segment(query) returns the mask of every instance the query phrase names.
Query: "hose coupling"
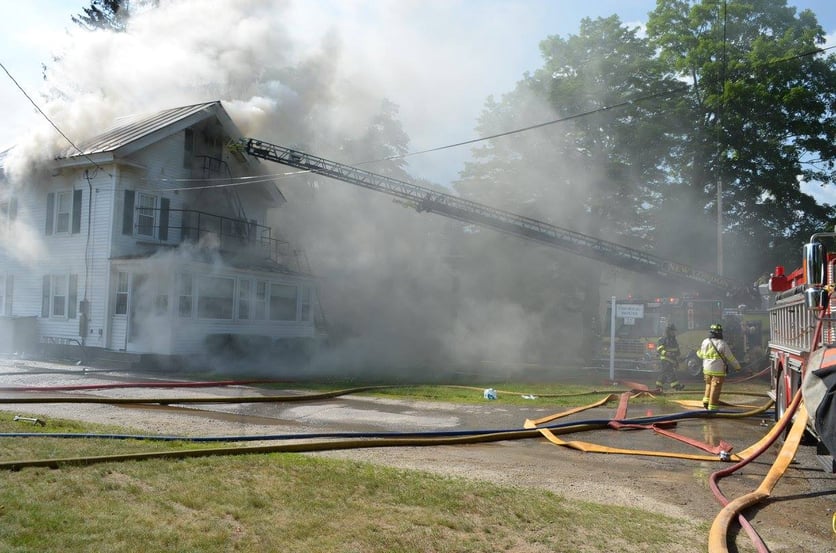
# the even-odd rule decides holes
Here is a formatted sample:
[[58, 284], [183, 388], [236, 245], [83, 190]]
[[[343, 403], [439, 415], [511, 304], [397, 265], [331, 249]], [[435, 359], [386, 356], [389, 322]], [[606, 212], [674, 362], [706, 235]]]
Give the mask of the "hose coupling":
[[719, 454], [719, 459], [724, 462], [727, 462], [731, 460], [731, 456], [729, 452], [724, 450], [721, 450]]

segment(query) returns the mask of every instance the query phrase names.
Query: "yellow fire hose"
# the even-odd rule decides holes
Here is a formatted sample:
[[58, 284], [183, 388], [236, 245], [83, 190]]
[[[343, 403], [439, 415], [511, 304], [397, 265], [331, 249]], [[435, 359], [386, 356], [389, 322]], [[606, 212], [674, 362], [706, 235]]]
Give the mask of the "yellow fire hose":
[[[618, 397], [612, 394], [599, 401], [585, 406], [571, 409], [535, 420], [527, 419], [524, 423], [524, 429], [537, 429], [550, 442], [556, 445], [570, 448], [589, 453], [642, 455], [647, 456], [674, 458], [702, 461], [719, 461], [718, 457], [714, 455], [691, 454], [617, 448], [575, 440], [571, 441], [563, 441], [552, 429], [544, 428], [539, 428], [539, 426], [560, 418], [595, 407], [600, 406]], [[774, 402], [770, 401], [764, 405], [756, 407], [744, 412], [716, 415], [711, 416], [729, 418], [740, 418], [752, 416], [762, 413], [771, 407]], [[729, 460], [738, 461], [748, 458], [757, 448], [760, 441], [754, 445], [747, 448], [738, 454], [731, 454]]]
[[[341, 440], [308, 441], [300, 443], [257, 446], [238, 446], [189, 450], [172, 452], [154, 452], [71, 458], [36, 459], [0, 462], [0, 470], [19, 470], [25, 467], [56, 467], [64, 465], [87, 465], [99, 463], [160, 458], [172, 459], [191, 457], [289, 452], [306, 452], [360, 448], [452, 445], [532, 438], [543, 435], [553, 443], [564, 445], [583, 451], [674, 457], [718, 462], [717, 456], [699, 455], [685, 455], [637, 450], [626, 450], [595, 445], [577, 441], [563, 442], [557, 435], [604, 428], [601, 424], [580, 423], [556, 429], [536, 428], [544, 423], [603, 405], [620, 397], [616, 394], [610, 394], [602, 399], [585, 406], [568, 409], [560, 413], [533, 421], [527, 420], [523, 429], [518, 431], [431, 438], [410, 437], [406, 438], [364, 438]], [[269, 396], [182, 398], [142, 398], [67, 397], [29, 398], [24, 403], [46, 402], [51, 403], [110, 403], [124, 405], [129, 404], [223, 403], [257, 401], [298, 401], [329, 398], [354, 392], [386, 387], [381, 386], [350, 389], [324, 393], [277, 396]], [[769, 405], [744, 413], [714, 416], [748, 416], [766, 409]], [[0, 398], [0, 403], [16, 403], [25, 398]], [[638, 391], [633, 398], [647, 393]]]
[[[801, 439], [806, 429], [807, 421], [807, 412], [804, 404], [800, 403], [795, 413], [795, 420], [774, 463], [757, 489], [730, 502], [718, 513], [712, 525], [709, 536], [709, 553], [728, 553], [727, 540], [728, 529], [732, 521], [745, 509], [760, 502], [769, 497], [773, 488], [786, 471], [794, 457]], [[793, 411], [788, 411], [784, 416], [790, 416]], [[781, 431], [776, 424], [773, 430]], [[795, 401], [800, 401], [800, 395]]]
[[[611, 393], [598, 401], [535, 420], [525, 419], [524, 430], [441, 437], [373, 438], [309, 441], [288, 444], [195, 449], [178, 451], [152, 452], [68, 458], [38, 459], [0, 462], [0, 470], [19, 470], [25, 467], [56, 467], [136, 460], [189, 458], [210, 456], [292, 452], [302, 452], [383, 447], [455, 445], [531, 438], [541, 435], [554, 444], [586, 452], [640, 455], [706, 461], [719, 461], [716, 455], [685, 454], [609, 447], [576, 440], [564, 441], [558, 435], [603, 428], [603, 424], [584, 422], [559, 428], [540, 428], [546, 423], [602, 405], [619, 398], [618, 394]], [[728, 503], [715, 518], [709, 537], [709, 553], [728, 553], [726, 542], [729, 525], [743, 510], [767, 498], [794, 458], [798, 445], [806, 428], [807, 414], [802, 402], [795, 413], [795, 421], [775, 462], [759, 487], [754, 491]], [[331, 398], [360, 391], [384, 388], [389, 386], [370, 386], [322, 393], [267, 396], [167, 398], [37, 397], [0, 398], [0, 403], [71, 403], [144, 404], [282, 402], [308, 401]], [[734, 461], [745, 461], [774, 440], [785, 426], [774, 425], [758, 442], [729, 458]], [[732, 405], [747, 410], [742, 412], [713, 414], [711, 418], [743, 418], [757, 415], [772, 407], [773, 401], [760, 406]], [[700, 408], [699, 402], [682, 400], [674, 402], [689, 408]], [[653, 393], [637, 390], [630, 398]], [[836, 532], [836, 514], [833, 518], [833, 531]], [[790, 409], [785, 416], [793, 416]]]

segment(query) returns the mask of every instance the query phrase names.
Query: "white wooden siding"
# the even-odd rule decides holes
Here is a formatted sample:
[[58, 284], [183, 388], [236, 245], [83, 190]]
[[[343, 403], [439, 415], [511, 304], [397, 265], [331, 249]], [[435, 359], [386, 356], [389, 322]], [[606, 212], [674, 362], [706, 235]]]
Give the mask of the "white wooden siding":
[[[178, 132], [131, 155], [129, 159], [84, 170], [66, 168], [16, 190], [17, 210], [14, 245], [0, 237], [0, 268], [14, 279], [11, 316], [36, 316], [40, 339], [84, 340], [86, 346], [122, 350], [128, 342], [130, 352], [161, 354], [190, 354], [204, 352], [206, 336], [214, 334], [232, 334], [279, 338], [315, 337], [314, 319], [305, 321], [207, 320], [195, 318], [183, 319], [177, 313], [176, 275], [184, 271], [197, 275], [210, 273], [233, 278], [247, 278], [297, 286], [314, 286], [306, 277], [195, 263], [184, 255], [185, 249], [162, 249], [154, 255], [157, 246], [122, 233], [125, 190], [142, 191], [169, 199], [171, 210], [200, 209], [195, 200], [199, 195], [202, 205], [219, 207], [206, 210], [220, 215], [230, 206], [223, 193], [216, 190], [172, 190], [187, 187], [188, 183], [177, 179], [192, 178], [191, 170], [183, 167], [183, 132]], [[134, 274], [167, 274], [168, 309], [164, 316], [157, 315], [145, 335], [132, 340], [129, 316], [124, 322], [113, 316], [117, 270], [124, 270]], [[80, 335], [80, 309], [75, 319], [41, 317], [43, 275], [78, 275], [77, 301], [87, 300], [89, 316], [85, 336]], [[47, 193], [81, 191], [80, 232], [45, 235]], [[266, 225], [268, 204], [261, 193], [242, 186], [237, 190], [247, 217]], [[228, 164], [233, 175], [249, 174], [249, 168], [224, 151], [220, 154]], [[180, 213], [171, 211], [170, 227], [181, 227]], [[297, 294], [297, 320], [300, 310], [301, 294]], [[152, 327], [157, 336], [149, 334]]]

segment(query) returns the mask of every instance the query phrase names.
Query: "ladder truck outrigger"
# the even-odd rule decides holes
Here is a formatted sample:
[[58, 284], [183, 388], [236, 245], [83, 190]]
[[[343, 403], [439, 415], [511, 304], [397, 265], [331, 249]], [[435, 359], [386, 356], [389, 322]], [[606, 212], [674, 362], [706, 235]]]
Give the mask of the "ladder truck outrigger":
[[783, 416], [795, 394], [801, 391], [808, 415], [807, 431], [816, 441], [818, 457], [827, 470], [836, 473], [836, 462], [832, 456], [836, 451], [836, 327], [833, 308], [830, 297], [836, 288], [836, 254], [828, 252], [822, 240], [836, 238], [836, 232], [815, 233], [803, 248], [803, 262], [801, 267], [786, 275], [783, 266], [777, 266], [769, 281], [769, 291], [775, 295], [774, 304], [769, 310], [770, 326], [769, 352], [771, 380], [771, 396], [775, 401], [775, 421]]
[[473, 224], [537, 242], [617, 267], [640, 273], [657, 275], [710, 291], [715, 297], [755, 299], [760, 302], [754, 289], [726, 277], [697, 269], [684, 264], [662, 258], [640, 250], [556, 226], [552, 224], [410, 183], [329, 160], [300, 151], [252, 138], [241, 139], [242, 148], [251, 156], [345, 182], [402, 199], [414, 206], [417, 211], [434, 213], [466, 223]]

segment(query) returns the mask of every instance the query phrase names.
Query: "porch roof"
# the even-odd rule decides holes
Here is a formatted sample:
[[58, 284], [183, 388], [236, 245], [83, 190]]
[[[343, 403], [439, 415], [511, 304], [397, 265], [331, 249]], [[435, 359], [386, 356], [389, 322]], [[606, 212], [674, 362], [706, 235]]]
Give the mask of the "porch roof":
[[[227, 267], [232, 270], [243, 271], [250, 271], [254, 273], [271, 273], [308, 279], [313, 278], [312, 274], [292, 269], [285, 264], [276, 262], [269, 259], [255, 259], [239, 255], [233, 252], [198, 250], [185, 255], [176, 253], [173, 255], [182, 255], [180, 264], [192, 263], [217, 267], [220, 262], [220, 267]], [[150, 253], [110, 257], [110, 261], [141, 261], [148, 260], [159, 255], [159, 252], [148, 252]]]

